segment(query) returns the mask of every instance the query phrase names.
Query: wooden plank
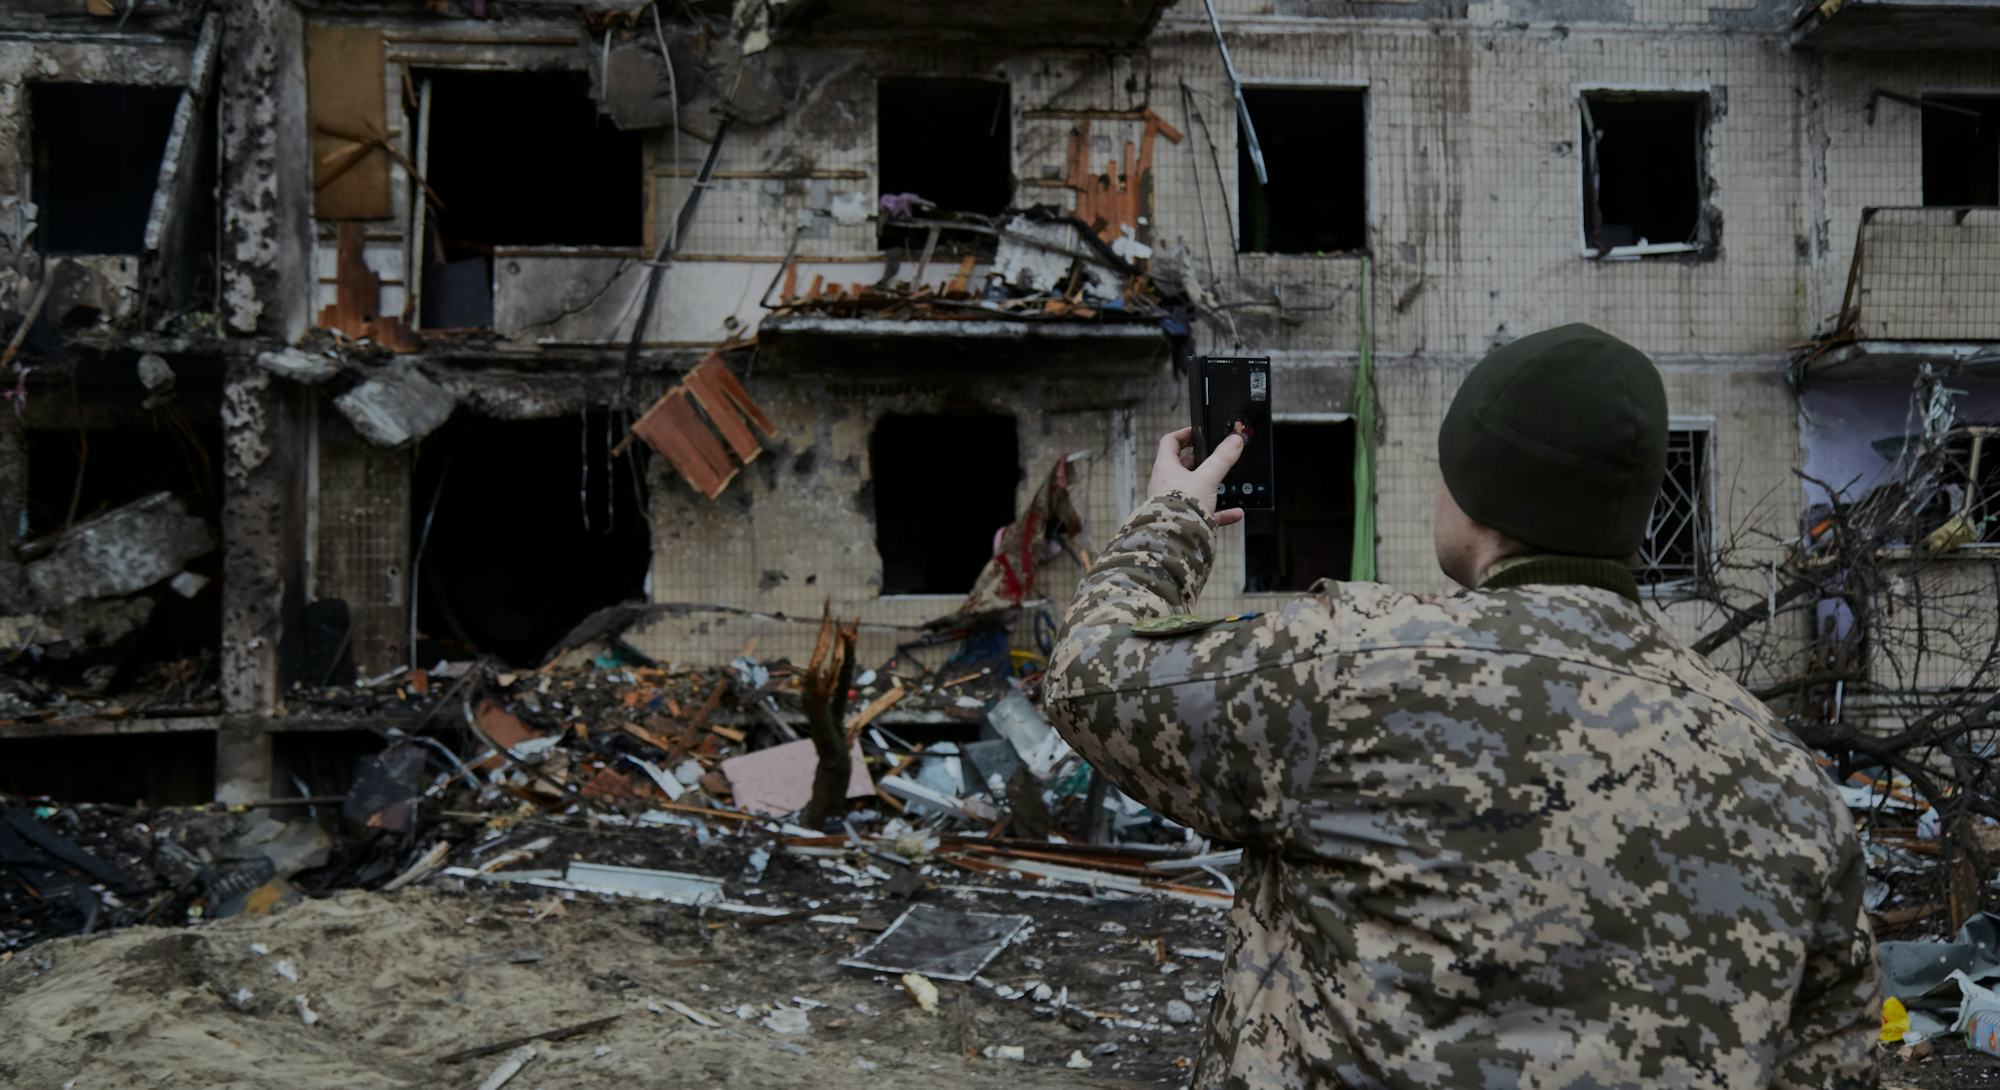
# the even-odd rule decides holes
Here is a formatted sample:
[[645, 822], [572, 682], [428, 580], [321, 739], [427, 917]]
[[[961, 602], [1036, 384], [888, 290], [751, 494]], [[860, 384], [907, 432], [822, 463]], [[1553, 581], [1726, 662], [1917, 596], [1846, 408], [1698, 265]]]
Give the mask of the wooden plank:
[[711, 356], [700, 366], [710, 371], [708, 379], [716, 384], [760, 432], [773, 439], [779, 437], [779, 431], [772, 421], [750, 397], [745, 389], [718, 357]]
[[725, 484], [736, 475], [736, 466], [708, 426], [702, 422], [702, 415], [694, 411], [694, 398], [690, 398], [686, 385], [671, 393], [666, 402], [666, 417], [686, 435], [690, 443], [708, 466]]
[[[306, 34], [308, 125], [314, 162], [340, 164], [339, 150], [354, 147], [356, 142], [320, 132], [322, 125], [354, 133], [386, 136], [385, 71], [380, 28], [310, 24]], [[316, 173], [314, 211], [317, 218], [343, 220], [388, 219], [392, 214], [389, 156], [379, 148], [371, 148], [322, 187]]]
[[632, 429], [669, 460], [691, 485], [713, 500], [736, 475], [737, 469], [712, 431], [696, 412], [686, 386], [673, 388]]
[[879, 696], [846, 724], [846, 739], [851, 744], [865, 727], [906, 696], [908, 691], [898, 682], [887, 691]]
[[731, 449], [743, 463], [748, 464], [762, 453], [762, 448], [727, 393], [716, 381], [708, 363], [704, 362], [685, 376], [684, 384]]
[[677, 398], [685, 398], [685, 391], [677, 387], [662, 398], [632, 425], [632, 431], [666, 459], [684, 479], [699, 492], [711, 498], [719, 494], [728, 481], [718, 476], [670, 416], [668, 407]]

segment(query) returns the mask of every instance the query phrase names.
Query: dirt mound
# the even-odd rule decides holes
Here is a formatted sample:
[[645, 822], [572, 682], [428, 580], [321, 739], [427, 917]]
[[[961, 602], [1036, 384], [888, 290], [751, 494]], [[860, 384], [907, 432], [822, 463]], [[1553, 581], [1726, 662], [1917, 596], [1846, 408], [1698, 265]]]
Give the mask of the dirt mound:
[[[456, 1051], [618, 1014], [610, 1026], [545, 1045], [509, 1087], [817, 1086], [821, 1090], [891, 1087], [1069, 1085], [1108, 1078], [1171, 1082], [1176, 1059], [1193, 1052], [1195, 1027], [1178, 1027], [1149, 1046], [1105, 1028], [1037, 1017], [972, 985], [946, 984], [941, 1014], [918, 1011], [892, 981], [837, 967], [837, 958], [862, 936], [796, 924], [746, 929], [672, 908], [622, 903], [509, 901], [432, 889], [392, 896], [356, 892], [298, 905], [266, 917], [241, 917], [188, 929], [137, 928], [40, 944], [0, 966], [0, 1038], [12, 1043], [0, 1062], [0, 1085], [24, 1087], [312, 1088], [473, 1086], [500, 1062], [502, 1054], [446, 1065], [440, 1058]], [[765, 1024], [775, 1006], [805, 1010], [805, 1032], [779, 1033]], [[984, 1047], [1021, 1044], [1026, 1064], [985, 1059]], [[1072, 1052], [1095, 1049], [1094, 1071], [1064, 1067]], [[704, 1027], [670, 1008], [682, 1003], [720, 1026]], [[796, 1015], [773, 1021], [795, 1029]]]

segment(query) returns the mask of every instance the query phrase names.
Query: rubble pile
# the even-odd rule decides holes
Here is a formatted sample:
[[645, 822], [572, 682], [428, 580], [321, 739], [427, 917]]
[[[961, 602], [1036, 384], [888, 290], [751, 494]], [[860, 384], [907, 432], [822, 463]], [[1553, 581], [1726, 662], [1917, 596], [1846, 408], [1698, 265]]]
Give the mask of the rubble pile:
[[[797, 823], [812, 795], [820, 752], [807, 733], [807, 668], [743, 656], [723, 669], [681, 669], [647, 660], [614, 634], [571, 647], [537, 671], [503, 668], [486, 661], [452, 662], [289, 695], [293, 713], [335, 717], [381, 736], [383, 749], [361, 760], [342, 794], [277, 798], [253, 804], [146, 810], [97, 805], [9, 807], [7, 827], [33, 834], [7, 850], [4, 946], [120, 924], [195, 922], [348, 888], [397, 889], [437, 875], [583, 892], [660, 892], [620, 870], [629, 858], [574, 859], [545, 872], [553, 841], [577, 830], [682, 829], [702, 845], [733, 839], [756, 843], [755, 850], [837, 861], [833, 873], [861, 887], [890, 882], [919, 862], [961, 878], [995, 876], [1224, 905], [1231, 890], [1224, 869], [1235, 859], [1108, 789], [1039, 714], [1034, 656], [1016, 657], [999, 644], [982, 665], [962, 647], [933, 670], [917, 663], [915, 648], [850, 677], [841, 705], [850, 763], [841, 806], [815, 827]], [[720, 884], [689, 879], [706, 899]]]
[[[597, 635], [532, 671], [463, 660], [288, 695], [294, 713], [338, 717], [383, 738], [341, 792], [240, 804], [151, 809], [35, 801], [0, 809], [0, 972], [61, 992], [47, 939], [132, 925], [220, 924], [187, 934], [188, 972], [208, 980], [188, 1002], [163, 992], [177, 1019], [263, 1020], [259, 1041], [304, 1029], [316, 1035], [283, 1047], [334, 1052], [331, 1033], [356, 1031], [359, 1008], [382, 1001], [364, 973], [345, 983], [326, 936], [286, 946], [269, 931], [319, 920], [336, 936], [374, 895], [411, 900], [420, 916], [445, 897], [512, 922], [452, 940], [505, 951], [431, 952], [436, 964], [539, 964], [583, 901], [616, 915], [649, 905], [731, 950], [730, 988], [685, 987], [670, 994], [584, 972], [594, 955], [568, 954], [589, 1010], [528, 1009], [439, 1031], [459, 1043], [436, 1063], [495, 1071], [534, 1046], [544, 1067], [569, 1064], [592, 1086], [608, 1040], [639, 1050], [633, 1034], [696, 1034], [717, 1047], [761, 1042], [798, 1057], [857, 1047], [909, 1068], [908, 1042], [943, 1033], [942, 1052], [988, 1068], [1028, 1064], [1065, 1079], [1091, 1070], [1166, 1085], [1183, 1077], [1216, 974], [1235, 851], [1220, 852], [1102, 786], [1039, 715], [1035, 658], [953, 634], [853, 673], [839, 703], [851, 761], [840, 807], [817, 825], [800, 824], [818, 771], [809, 691], [826, 666], [740, 657], [724, 669], [683, 669], [644, 658], [616, 635]], [[848, 1039], [854, 1024], [883, 1023], [895, 1044]], [[343, 1053], [366, 1063], [360, 1039]], [[549, 1043], [572, 1035], [582, 1050]]]
[[147, 692], [145, 703], [181, 711], [213, 710], [213, 662], [202, 657], [152, 664], [147, 677], [128, 676], [149, 665], [132, 652], [151, 620], [177, 603], [218, 594], [201, 567], [212, 567], [217, 541], [213, 528], [173, 493], [158, 492], [76, 523], [64, 532], [29, 542], [21, 547], [30, 611], [0, 616], [0, 690], [0, 725], [85, 714], [100, 718], [120, 718], [134, 713], [131, 706], [107, 695], [114, 690]]

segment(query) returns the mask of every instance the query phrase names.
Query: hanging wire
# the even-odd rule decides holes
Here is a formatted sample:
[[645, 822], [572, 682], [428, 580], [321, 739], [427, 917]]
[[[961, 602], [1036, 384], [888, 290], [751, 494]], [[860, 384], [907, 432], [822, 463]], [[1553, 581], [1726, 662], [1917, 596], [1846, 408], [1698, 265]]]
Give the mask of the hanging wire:
[[[665, 38], [657, 1], [650, 8], [657, 41], [668, 78], [671, 119], [671, 168], [678, 171], [681, 160], [680, 149], [679, 99], [677, 78]], [[669, 252], [676, 248], [678, 221], [669, 221]]]
[[[1212, 239], [1202, 186], [1198, 158], [1191, 155], [1189, 159], [1202, 230], [1202, 236], [1211, 288], [1217, 281], [1217, 272], [1213, 257]], [[1180, 84], [1184, 108], [1184, 122], [1192, 132], [1194, 109], [1192, 98], [1192, 90], [1183, 79]]]
[[588, 533], [591, 529], [591, 523], [589, 507], [589, 479], [590, 475], [589, 424], [587, 407], [581, 407], [579, 423], [580, 453], [580, 508], [584, 532]]

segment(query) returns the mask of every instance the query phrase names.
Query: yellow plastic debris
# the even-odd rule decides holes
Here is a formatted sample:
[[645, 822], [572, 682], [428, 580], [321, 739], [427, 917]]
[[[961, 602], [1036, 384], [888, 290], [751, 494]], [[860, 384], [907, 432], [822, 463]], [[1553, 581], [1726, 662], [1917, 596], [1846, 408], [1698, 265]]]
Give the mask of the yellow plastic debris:
[[914, 973], [906, 973], [901, 978], [901, 983], [914, 1002], [924, 1011], [935, 1014], [938, 1010], [939, 992], [936, 986], [926, 978]]
[[1883, 1000], [1882, 1007], [1883, 1022], [1880, 1037], [1881, 1041], [1887, 1043], [1900, 1042], [1909, 1031], [1910, 1023], [1906, 1007], [1895, 997], [1888, 997]]

